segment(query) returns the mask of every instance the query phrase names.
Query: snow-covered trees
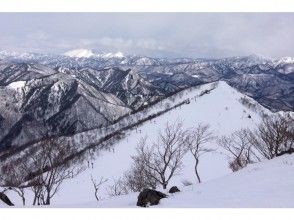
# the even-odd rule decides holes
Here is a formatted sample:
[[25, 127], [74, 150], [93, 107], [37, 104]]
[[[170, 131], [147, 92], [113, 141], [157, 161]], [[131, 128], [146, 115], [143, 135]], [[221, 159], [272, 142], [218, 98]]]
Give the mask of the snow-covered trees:
[[205, 144], [213, 139], [214, 139], [214, 137], [212, 133], [208, 124], [198, 124], [197, 126], [191, 129], [187, 132], [186, 143], [185, 143], [189, 152], [190, 152], [195, 160], [195, 164], [194, 168], [197, 179], [200, 184], [201, 180], [198, 169], [198, 165], [200, 160], [200, 157], [204, 154], [209, 152], [214, 151], [214, 149], [205, 147]]

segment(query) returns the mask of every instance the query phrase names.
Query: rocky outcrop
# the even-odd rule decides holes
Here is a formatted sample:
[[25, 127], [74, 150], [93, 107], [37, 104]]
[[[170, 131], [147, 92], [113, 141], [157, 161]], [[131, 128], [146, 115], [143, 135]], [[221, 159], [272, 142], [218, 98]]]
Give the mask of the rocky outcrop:
[[154, 205], [158, 205], [160, 200], [167, 197], [167, 195], [158, 191], [150, 189], [145, 189], [139, 194], [137, 202], [137, 206], [144, 207], [148, 207], [149, 205], [153, 206]]
[[180, 192], [180, 191], [177, 186], [174, 186], [170, 188], [169, 193], [173, 193]]

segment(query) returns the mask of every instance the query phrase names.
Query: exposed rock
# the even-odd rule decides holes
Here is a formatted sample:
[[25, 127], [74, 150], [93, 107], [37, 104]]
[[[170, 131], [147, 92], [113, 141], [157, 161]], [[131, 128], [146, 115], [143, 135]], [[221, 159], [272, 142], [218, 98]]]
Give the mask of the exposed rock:
[[277, 156], [281, 156], [285, 154], [290, 154], [294, 153], [294, 148], [289, 148], [289, 149], [281, 152], [277, 154]]
[[173, 193], [180, 192], [180, 191], [177, 186], [174, 186], [170, 188], [169, 193]]
[[9, 206], [14, 206], [14, 205], [10, 200], [4, 193], [0, 192], [0, 200], [2, 201]]
[[167, 196], [167, 195], [158, 191], [150, 189], [144, 189], [139, 195], [138, 197], [137, 206], [146, 207], [150, 205], [158, 205], [160, 200], [160, 199], [168, 197]]

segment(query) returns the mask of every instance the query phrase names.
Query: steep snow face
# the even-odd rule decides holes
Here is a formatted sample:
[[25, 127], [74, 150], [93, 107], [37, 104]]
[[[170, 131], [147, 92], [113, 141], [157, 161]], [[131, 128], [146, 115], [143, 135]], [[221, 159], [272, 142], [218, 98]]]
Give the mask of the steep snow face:
[[91, 50], [83, 49], [75, 49], [77, 50], [72, 50], [65, 53], [64, 55], [71, 57], [82, 58], [88, 58], [94, 56], [94, 54]]
[[[271, 160], [262, 162], [257, 164], [253, 164], [237, 172], [197, 185], [181, 188], [182, 192], [171, 195], [167, 198], [161, 200], [159, 205], [154, 207], [164, 208], [205, 207], [216, 208], [225, 207], [254, 208], [261, 207], [265, 208], [274, 207], [284, 208], [289, 207], [294, 207], [294, 155], [286, 155]], [[136, 204], [138, 193], [133, 193], [128, 195], [116, 197], [112, 199], [102, 201], [98, 204], [92, 203], [84, 204], [81, 206], [92, 207], [136, 207]]]
[[[102, 199], [108, 198], [109, 186], [113, 184], [113, 180], [122, 177], [124, 172], [130, 168], [132, 161], [130, 157], [136, 153], [135, 148], [141, 138], [148, 136], [149, 143], [157, 138], [159, 129], [163, 128], [167, 122], [173, 123], [178, 120], [182, 120], [185, 128], [189, 128], [194, 126], [198, 123], [209, 123], [215, 135], [226, 135], [241, 128], [254, 128], [261, 118], [260, 113], [272, 114], [253, 100], [249, 98], [248, 99], [257, 106], [253, 109], [249, 109], [241, 104], [240, 99], [245, 96], [234, 89], [224, 82], [220, 82], [215, 89], [206, 94], [198, 96], [205, 91], [212, 88], [213, 84], [208, 84], [198, 87], [194, 87], [181, 92], [150, 107], [150, 110], [142, 114], [147, 117], [148, 114], [157, 112], [162, 109], [167, 105], [172, 106], [185, 100], [189, 99], [190, 103], [174, 109], [150, 121], [148, 121], [135, 129], [126, 133], [126, 137], [119, 142], [113, 145], [113, 151], [100, 151], [98, 155], [88, 160], [84, 165], [87, 169], [75, 178], [64, 183], [61, 188], [57, 196], [53, 199], [52, 204], [59, 206], [80, 206], [77, 204], [96, 204], [92, 186], [91, 177], [98, 180], [102, 177], [109, 180], [101, 187], [100, 194]], [[216, 143], [212, 142], [207, 145], [207, 147], [218, 149], [214, 152], [205, 155], [200, 159], [199, 172], [203, 182], [205, 182], [230, 173], [227, 162], [227, 157], [223, 151], [219, 149]], [[194, 159], [189, 153], [183, 158], [184, 166], [180, 174], [173, 178], [168, 187], [175, 185], [181, 186], [183, 180], [188, 180], [196, 184], [196, 177], [194, 171]], [[17, 198], [11, 195], [16, 202], [20, 202]]]

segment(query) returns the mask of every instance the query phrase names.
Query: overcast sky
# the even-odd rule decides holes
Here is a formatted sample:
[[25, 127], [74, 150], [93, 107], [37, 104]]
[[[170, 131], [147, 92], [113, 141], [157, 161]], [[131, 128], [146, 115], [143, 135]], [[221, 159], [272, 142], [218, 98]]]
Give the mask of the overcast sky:
[[63, 53], [72, 49], [85, 48], [108, 52], [115, 52], [120, 51], [127, 54], [137, 54], [161, 57], [163, 56], [174, 57], [223, 57], [241, 55], [257, 54], [269, 57], [294, 56], [294, 13], [167, 13], [0, 13], [0, 25], [1, 29], [0, 40], [0, 49], [57, 53]]

